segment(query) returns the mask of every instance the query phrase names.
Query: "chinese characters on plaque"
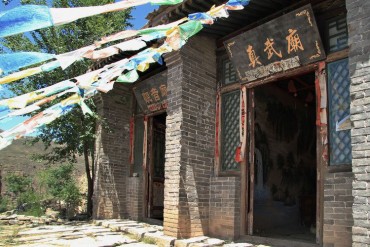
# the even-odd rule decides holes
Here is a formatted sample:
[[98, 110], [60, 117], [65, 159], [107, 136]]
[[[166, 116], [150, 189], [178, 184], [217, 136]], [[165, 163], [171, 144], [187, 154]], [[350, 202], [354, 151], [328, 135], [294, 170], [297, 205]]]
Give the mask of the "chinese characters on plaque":
[[144, 81], [134, 88], [134, 93], [138, 103], [144, 114], [148, 114], [162, 110], [167, 109], [167, 80], [166, 73], [161, 73], [154, 76]]
[[229, 56], [238, 74], [239, 78], [242, 82], [248, 82], [280, 72], [318, 61], [324, 59], [325, 55], [323, 47], [317, 27], [311, 5], [306, 6], [275, 19], [258, 27], [241, 34], [225, 42], [225, 46]]

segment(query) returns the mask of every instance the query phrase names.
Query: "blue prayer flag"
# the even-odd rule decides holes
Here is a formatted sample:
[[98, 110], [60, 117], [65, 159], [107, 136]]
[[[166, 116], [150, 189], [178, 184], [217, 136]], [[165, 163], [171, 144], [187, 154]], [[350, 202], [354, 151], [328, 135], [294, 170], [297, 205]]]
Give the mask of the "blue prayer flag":
[[231, 6], [235, 6], [240, 5], [245, 6], [249, 4], [250, 0], [230, 0], [225, 4]]
[[12, 35], [30, 31], [42, 28], [49, 27], [53, 25], [52, 19], [50, 14], [48, 6], [38, 5], [24, 5], [6, 11], [0, 12], [0, 37], [4, 37]]
[[0, 71], [1, 69], [4, 74], [15, 71], [21, 68], [25, 67], [42, 62], [55, 58], [54, 54], [43, 53], [33, 52], [19, 52], [17, 53], [0, 54]]

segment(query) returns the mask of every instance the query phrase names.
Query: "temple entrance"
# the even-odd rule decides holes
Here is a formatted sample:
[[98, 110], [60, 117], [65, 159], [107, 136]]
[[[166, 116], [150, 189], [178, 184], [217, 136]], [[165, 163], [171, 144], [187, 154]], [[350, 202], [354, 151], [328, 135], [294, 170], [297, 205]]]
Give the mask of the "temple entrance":
[[249, 189], [248, 232], [255, 236], [299, 241], [315, 243], [316, 239], [316, 173], [317, 169], [316, 150], [316, 123], [315, 80], [314, 73], [304, 75], [260, 86], [254, 89], [254, 125], [254, 165], [248, 168], [249, 179], [248, 184]]
[[165, 148], [165, 141], [166, 119], [166, 113], [152, 117], [152, 123], [151, 134], [149, 138], [151, 138], [150, 144], [149, 155], [148, 184], [148, 197], [147, 201], [148, 203], [147, 212], [148, 218], [160, 220], [163, 220], [164, 200], [164, 182]]

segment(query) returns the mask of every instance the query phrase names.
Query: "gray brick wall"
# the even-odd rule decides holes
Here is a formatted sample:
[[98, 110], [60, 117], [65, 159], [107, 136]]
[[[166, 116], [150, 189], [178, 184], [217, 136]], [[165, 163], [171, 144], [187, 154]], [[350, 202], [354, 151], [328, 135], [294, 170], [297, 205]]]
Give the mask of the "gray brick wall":
[[241, 222], [240, 213], [240, 186], [241, 186], [239, 177], [215, 177], [211, 179], [210, 187], [211, 185], [210, 196], [210, 221], [209, 232], [211, 236], [218, 237], [226, 239], [238, 238], [240, 234], [240, 226]]
[[126, 178], [129, 174], [129, 127], [131, 112], [131, 92], [118, 83], [113, 90], [106, 94], [99, 94], [96, 99], [96, 103], [99, 116], [105, 121], [105, 127], [98, 125], [97, 130], [97, 136], [95, 150], [95, 163], [96, 175], [94, 183], [94, 199], [93, 217], [96, 219], [102, 218], [106, 219], [113, 218], [123, 218], [126, 211]]
[[143, 188], [142, 177], [127, 177], [126, 195], [127, 207], [125, 217], [134, 220], [142, 220], [143, 218], [143, 212], [144, 208], [143, 201]]
[[168, 69], [168, 107], [167, 114], [165, 179], [164, 226], [165, 234], [182, 238], [204, 235], [208, 235], [209, 211], [209, 192], [210, 178], [213, 174], [214, 154], [214, 131], [216, 83], [216, 65], [215, 42], [212, 38], [199, 35], [190, 40], [188, 44], [182, 48], [180, 52], [174, 52], [166, 57], [166, 61]]
[[370, 151], [370, 114], [369, 110], [370, 100], [370, 57], [369, 53], [370, 49], [370, 1], [366, 0], [346, 0], [348, 29], [349, 31], [349, 57], [351, 84], [351, 118], [353, 125], [352, 136], [353, 159], [352, 164], [354, 177], [353, 186], [353, 194], [354, 198], [353, 209], [354, 226], [353, 227], [353, 247], [370, 246]]
[[344, 247], [351, 246], [352, 242], [352, 227], [353, 225], [352, 208], [353, 199], [352, 194], [352, 184], [353, 176], [351, 172], [342, 172], [338, 173], [330, 173], [326, 175], [324, 182], [324, 228], [323, 239], [324, 247]]

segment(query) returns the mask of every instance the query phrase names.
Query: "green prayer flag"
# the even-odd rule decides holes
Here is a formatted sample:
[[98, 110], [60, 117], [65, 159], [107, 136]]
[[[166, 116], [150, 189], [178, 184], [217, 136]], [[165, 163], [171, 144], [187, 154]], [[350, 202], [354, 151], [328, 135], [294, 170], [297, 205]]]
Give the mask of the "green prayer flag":
[[167, 31], [171, 29], [171, 27], [154, 27], [152, 28], [148, 28], [140, 30], [138, 30], [138, 35], [152, 35], [156, 36], [156, 35], [160, 36], [164, 36]]
[[183, 0], [150, 0], [150, 3], [153, 5], [173, 5], [183, 2]]
[[136, 81], [137, 79], [138, 81], [139, 76], [136, 70], [133, 70], [126, 73], [127, 74], [122, 75], [117, 78], [116, 82], [127, 83], [132, 83]]
[[179, 24], [180, 32], [180, 36], [181, 40], [187, 40], [191, 37], [198, 33], [198, 32], [202, 30], [203, 26], [201, 22], [199, 21], [189, 21], [185, 23], [180, 25]]

